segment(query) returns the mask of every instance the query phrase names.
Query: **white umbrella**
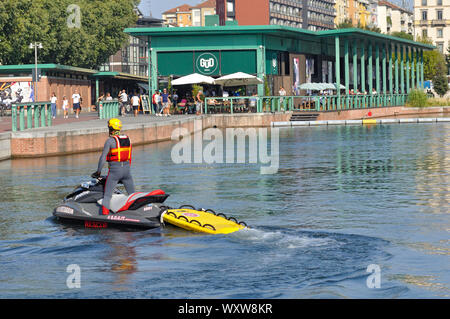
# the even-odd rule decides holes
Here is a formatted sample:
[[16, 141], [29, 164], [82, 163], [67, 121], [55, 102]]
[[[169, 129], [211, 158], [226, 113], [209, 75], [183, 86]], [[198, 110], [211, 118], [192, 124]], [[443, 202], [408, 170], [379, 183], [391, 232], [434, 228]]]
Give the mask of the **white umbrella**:
[[214, 82], [214, 78], [196, 73], [194, 73], [189, 75], [181, 77], [177, 79], [172, 81], [172, 85], [180, 85], [199, 84], [213, 84]]
[[230, 86], [251, 85], [263, 84], [263, 81], [257, 77], [246, 73], [241, 72], [237, 72], [237, 73], [230, 74], [219, 78], [214, 81], [215, 85]]

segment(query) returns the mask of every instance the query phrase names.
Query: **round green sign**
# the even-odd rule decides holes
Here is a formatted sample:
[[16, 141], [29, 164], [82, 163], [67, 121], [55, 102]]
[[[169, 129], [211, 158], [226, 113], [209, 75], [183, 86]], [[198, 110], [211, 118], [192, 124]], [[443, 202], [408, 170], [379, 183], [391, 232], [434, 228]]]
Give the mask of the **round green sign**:
[[216, 56], [211, 53], [203, 53], [197, 57], [196, 63], [196, 67], [200, 74], [209, 75], [214, 73], [217, 70], [218, 66], [218, 60]]

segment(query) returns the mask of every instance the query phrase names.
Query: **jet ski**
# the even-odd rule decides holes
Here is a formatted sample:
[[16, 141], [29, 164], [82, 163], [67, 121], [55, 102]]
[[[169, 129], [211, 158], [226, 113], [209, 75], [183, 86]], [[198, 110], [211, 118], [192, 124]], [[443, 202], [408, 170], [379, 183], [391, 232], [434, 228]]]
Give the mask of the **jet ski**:
[[103, 192], [106, 180], [106, 176], [101, 176], [96, 179], [81, 183], [54, 209], [53, 214], [58, 221], [82, 224], [87, 228], [97, 228], [118, 227], [148, 229], [160, 227], [166, 222], [175, 226], [191, 231], [212, 234], [228, 234], [248, 227], [244, 222], [239, 222], [235, 217], [229, 217], [221, 213], [217, 214], [211, 209], [196, 209], [190, 205], [183, 205], [178, 208], [172, 208], [163, 204], [170, 195], [161, 190], [155, 190], [151, 192], [139, 192], [126, 195], [116, 188], [113, 193], [110, 205], [110, 215], [101, 215], [102, 208]]

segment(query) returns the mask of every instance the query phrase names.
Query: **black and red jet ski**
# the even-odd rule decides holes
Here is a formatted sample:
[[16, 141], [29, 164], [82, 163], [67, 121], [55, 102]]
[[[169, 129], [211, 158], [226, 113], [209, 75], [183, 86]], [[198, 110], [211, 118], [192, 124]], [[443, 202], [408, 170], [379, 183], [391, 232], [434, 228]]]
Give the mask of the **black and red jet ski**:
[[106, 215], [101, 214], [102, 208], [103, 192], [106, 178], [102, 176], [97, 179], [85, 182], [78, 186], [68, 195], [63, 200], [54, 210], [53, 215], [59, 220], [83, 224], [87, 227], [92, 228], [104, 228], [112, 226], [147, 229], [160, 227], [162, 224], [161, 215], [167, 208], [163, 204], [169, 195], [161, 190], [156, 190], [148, 193], [144, 192], [139, 192], [129, 195], [125, 195], [116, 188], [111, 200], [111, 208], [112, 214]]

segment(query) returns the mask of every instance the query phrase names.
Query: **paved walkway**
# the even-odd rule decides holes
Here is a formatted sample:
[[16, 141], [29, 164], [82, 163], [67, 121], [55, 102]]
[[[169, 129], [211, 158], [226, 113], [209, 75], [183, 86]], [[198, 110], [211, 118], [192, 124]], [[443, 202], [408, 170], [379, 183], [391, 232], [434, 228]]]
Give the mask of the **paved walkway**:
[[[74, 115], [70, 115], [68, 119], [64, 119], [62, 114], [52, 121], [53, 126], [21, 131], [24, 132], [60, 131], [67, 131], [83, 129], [93, 129], [106, 127], [106, 119], [98, 119], [98, 114], [94, 112], [86, 113], [81, 113], [77, 120]], [[176, 120], [191, 118], [195, 118], [195, 115], [174, 115], [167, 117], [161, 117], [153, 115], [145, 115], [141, 114], [136, 117], [132, 115], [127, 115], [123, 117], [118, 117], [122, 122], [124, 126], [131, 124], [143, 124], [163, 122], [168, 122]], [[11, 132], [11, 116], [0, 117], [0, 133]]]

